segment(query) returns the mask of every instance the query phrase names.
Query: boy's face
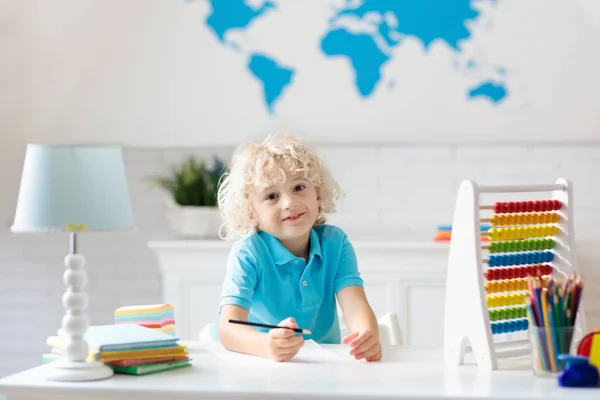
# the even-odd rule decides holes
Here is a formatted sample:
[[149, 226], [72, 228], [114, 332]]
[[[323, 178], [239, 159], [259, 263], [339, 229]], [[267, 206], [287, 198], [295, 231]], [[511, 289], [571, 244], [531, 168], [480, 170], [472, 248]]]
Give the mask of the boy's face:
[[286, 180], [280, 185], [274, 185], [267, 188], [259, 186], [255, 186], [250, 198], [253, 209], [254, 217], [258, 224], [259, 229], [276, 237], [283, 242], [307, 237], [318, 216], [319, 201], [316, 189], [312, 183], [304, 177], [304, 172], [297, 172], [293, 174], [286, 172]]

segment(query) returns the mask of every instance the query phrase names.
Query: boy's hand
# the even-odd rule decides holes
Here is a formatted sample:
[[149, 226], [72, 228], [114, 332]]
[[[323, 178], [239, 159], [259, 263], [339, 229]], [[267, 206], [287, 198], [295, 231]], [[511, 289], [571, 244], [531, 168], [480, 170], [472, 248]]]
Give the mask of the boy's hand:
[[[267, 349], [269, 358], [279, 362], [288, 360], [298, 353], [299, 349], [304, 345], [304, 338], [300, 335], [296, 336], [296, 333], [290, 329], [280, 328], [282, 329], [271, 329], [268, 333], [268, 338]], [[296, 321], [292, 318], [287, 318], [279, 323], [278, 326], [283, 326], [291, 328], [298, 328]]]
[[380, 343], [378, 335], [374, 332], [369, 330], [352, 333], [343, 338], [343, 344], [350, 344], [350, 353], [356, 360], [365, 359], [368, 361], [379, 361], [382, 357], [382, 347]]

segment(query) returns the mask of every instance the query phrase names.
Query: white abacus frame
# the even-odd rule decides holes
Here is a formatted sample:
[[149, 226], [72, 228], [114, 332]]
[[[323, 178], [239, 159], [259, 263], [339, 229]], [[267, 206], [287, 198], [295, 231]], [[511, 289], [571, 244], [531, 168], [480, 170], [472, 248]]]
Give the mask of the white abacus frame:
[[[559, 231], [555, 237], [556, 245], [552, 250], [555, 255], [552, 264], [554, 277], [566, 277], [570, 273], [579, 274], [576, 260], [573, 211], [573, 194], [572, 183], [562, 177], [554, 184], [540, 185], [492, 186], [478, 186], [474, 181], [462, 181], [457, 197], [454, 214], [448, 264], [446, 288], [444, 332], [444, 357], [447, 364], [454, 365], [463, 365], [467, 352], [472, 352], [478, 366], [493, 370], [498, 369], [498, 359], [531, 354], [531, 348], [529, 340], [522, 338], [518, 340], [494, 341], [492, 333], [486, 297], [480, 225], [480, 198], [482, 194], [495, 193], [518, 193], [551, 192], [551, 198], [561, 201], [562, 207], [558, 212], [561, 218], [557, 224]], [[573, 340], [574, 344], [587, 330], [582, 300], [576, 318], [576, 327]]]

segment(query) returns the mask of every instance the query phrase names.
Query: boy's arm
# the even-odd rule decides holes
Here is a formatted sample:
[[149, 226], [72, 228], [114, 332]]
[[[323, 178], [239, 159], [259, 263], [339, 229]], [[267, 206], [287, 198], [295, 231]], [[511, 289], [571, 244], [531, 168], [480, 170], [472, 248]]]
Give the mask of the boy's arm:
[[[228, 350], [272, 359], [276, 361], [285, 361], [297, 354], [304, 341], [302, 335], [295, 335], [294, 331], [289, 329], [272, 329], [267, 333], [262, 333], [255, 330], [249, 326], [229, 323], [229, 319], [234, 319], [248, 321], [248, 311], [242, 307], [234, 305], [226, 305], [222, 307], [219, 322], [219, 334], [222, 345]], [[278, 326], [286, 326], [290, 328], [297, 328], [298, 326], [293, 318], [289, 318], [280, 322]]]
[[365, 358], [369, 361], [376, 361], [381, 359], [381, 345], [379, 339], [378, 323], [373, 311], [368, 302], [363, 288], [359, 286], [348, 286], [339, 290], [337, 294], [337, 298], [343, 313], [345, 323], [351, 333], [343, 339], [343, 343], [349, 343], [351, 347], [350, 354], [355, 356], [358, 359]]
[[267, 348], [268, 338], [266, 333], [259, 332], [249, 326], [229, 323], [229, 319], [248, 321], [248, 311], [242, 307], [234, 305], [224, 305], [221, 309], [219, 321], [219, 334], [220, 340], [225, 348], [232, 351], [264, 357], [269, 357]]
[[363, 288], [359, 286], [348, 286], [337, 292], [337, 298], [343, 313], [345, 323], [350, 332], [360, 332], [365, 330], [369, 330], [378, 333], [378, 324], [373, 311], [368, 302]]

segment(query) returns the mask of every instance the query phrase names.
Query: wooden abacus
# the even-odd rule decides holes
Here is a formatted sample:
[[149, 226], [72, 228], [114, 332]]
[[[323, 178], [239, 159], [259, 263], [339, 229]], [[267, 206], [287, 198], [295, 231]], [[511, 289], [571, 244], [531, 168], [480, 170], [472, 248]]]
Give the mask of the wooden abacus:
[[[472, 352], [478, 365], [491, 369], [498, 369], [498, 359], [524, 355], [532, 351], [527, 335], [529, 325], [526, 317], [525, 298], [528, 277], [566, 277], [570, 274], [578, 274], [573, 223], [572, 186], [567, 180], [560, 178], [555, 184], [511, 186], [479, 186], [473, 181], [462, 181], [457, 197], [453, 221], [447, 275], [444, 333], [444, 354], [447, 364], [463, 365], [466, 353]], [[497, 202], [493, 205], [480, 205], [480, 198], [485, 194], [533, 193], [534, 192], [551, 192], [551, 200]], [[582, 336], [587, 330], [583, 307], [579, 306], [575, 336]], [[492, 227], [486, 232], [479, 231], [481, 222], [490, 223]]]

